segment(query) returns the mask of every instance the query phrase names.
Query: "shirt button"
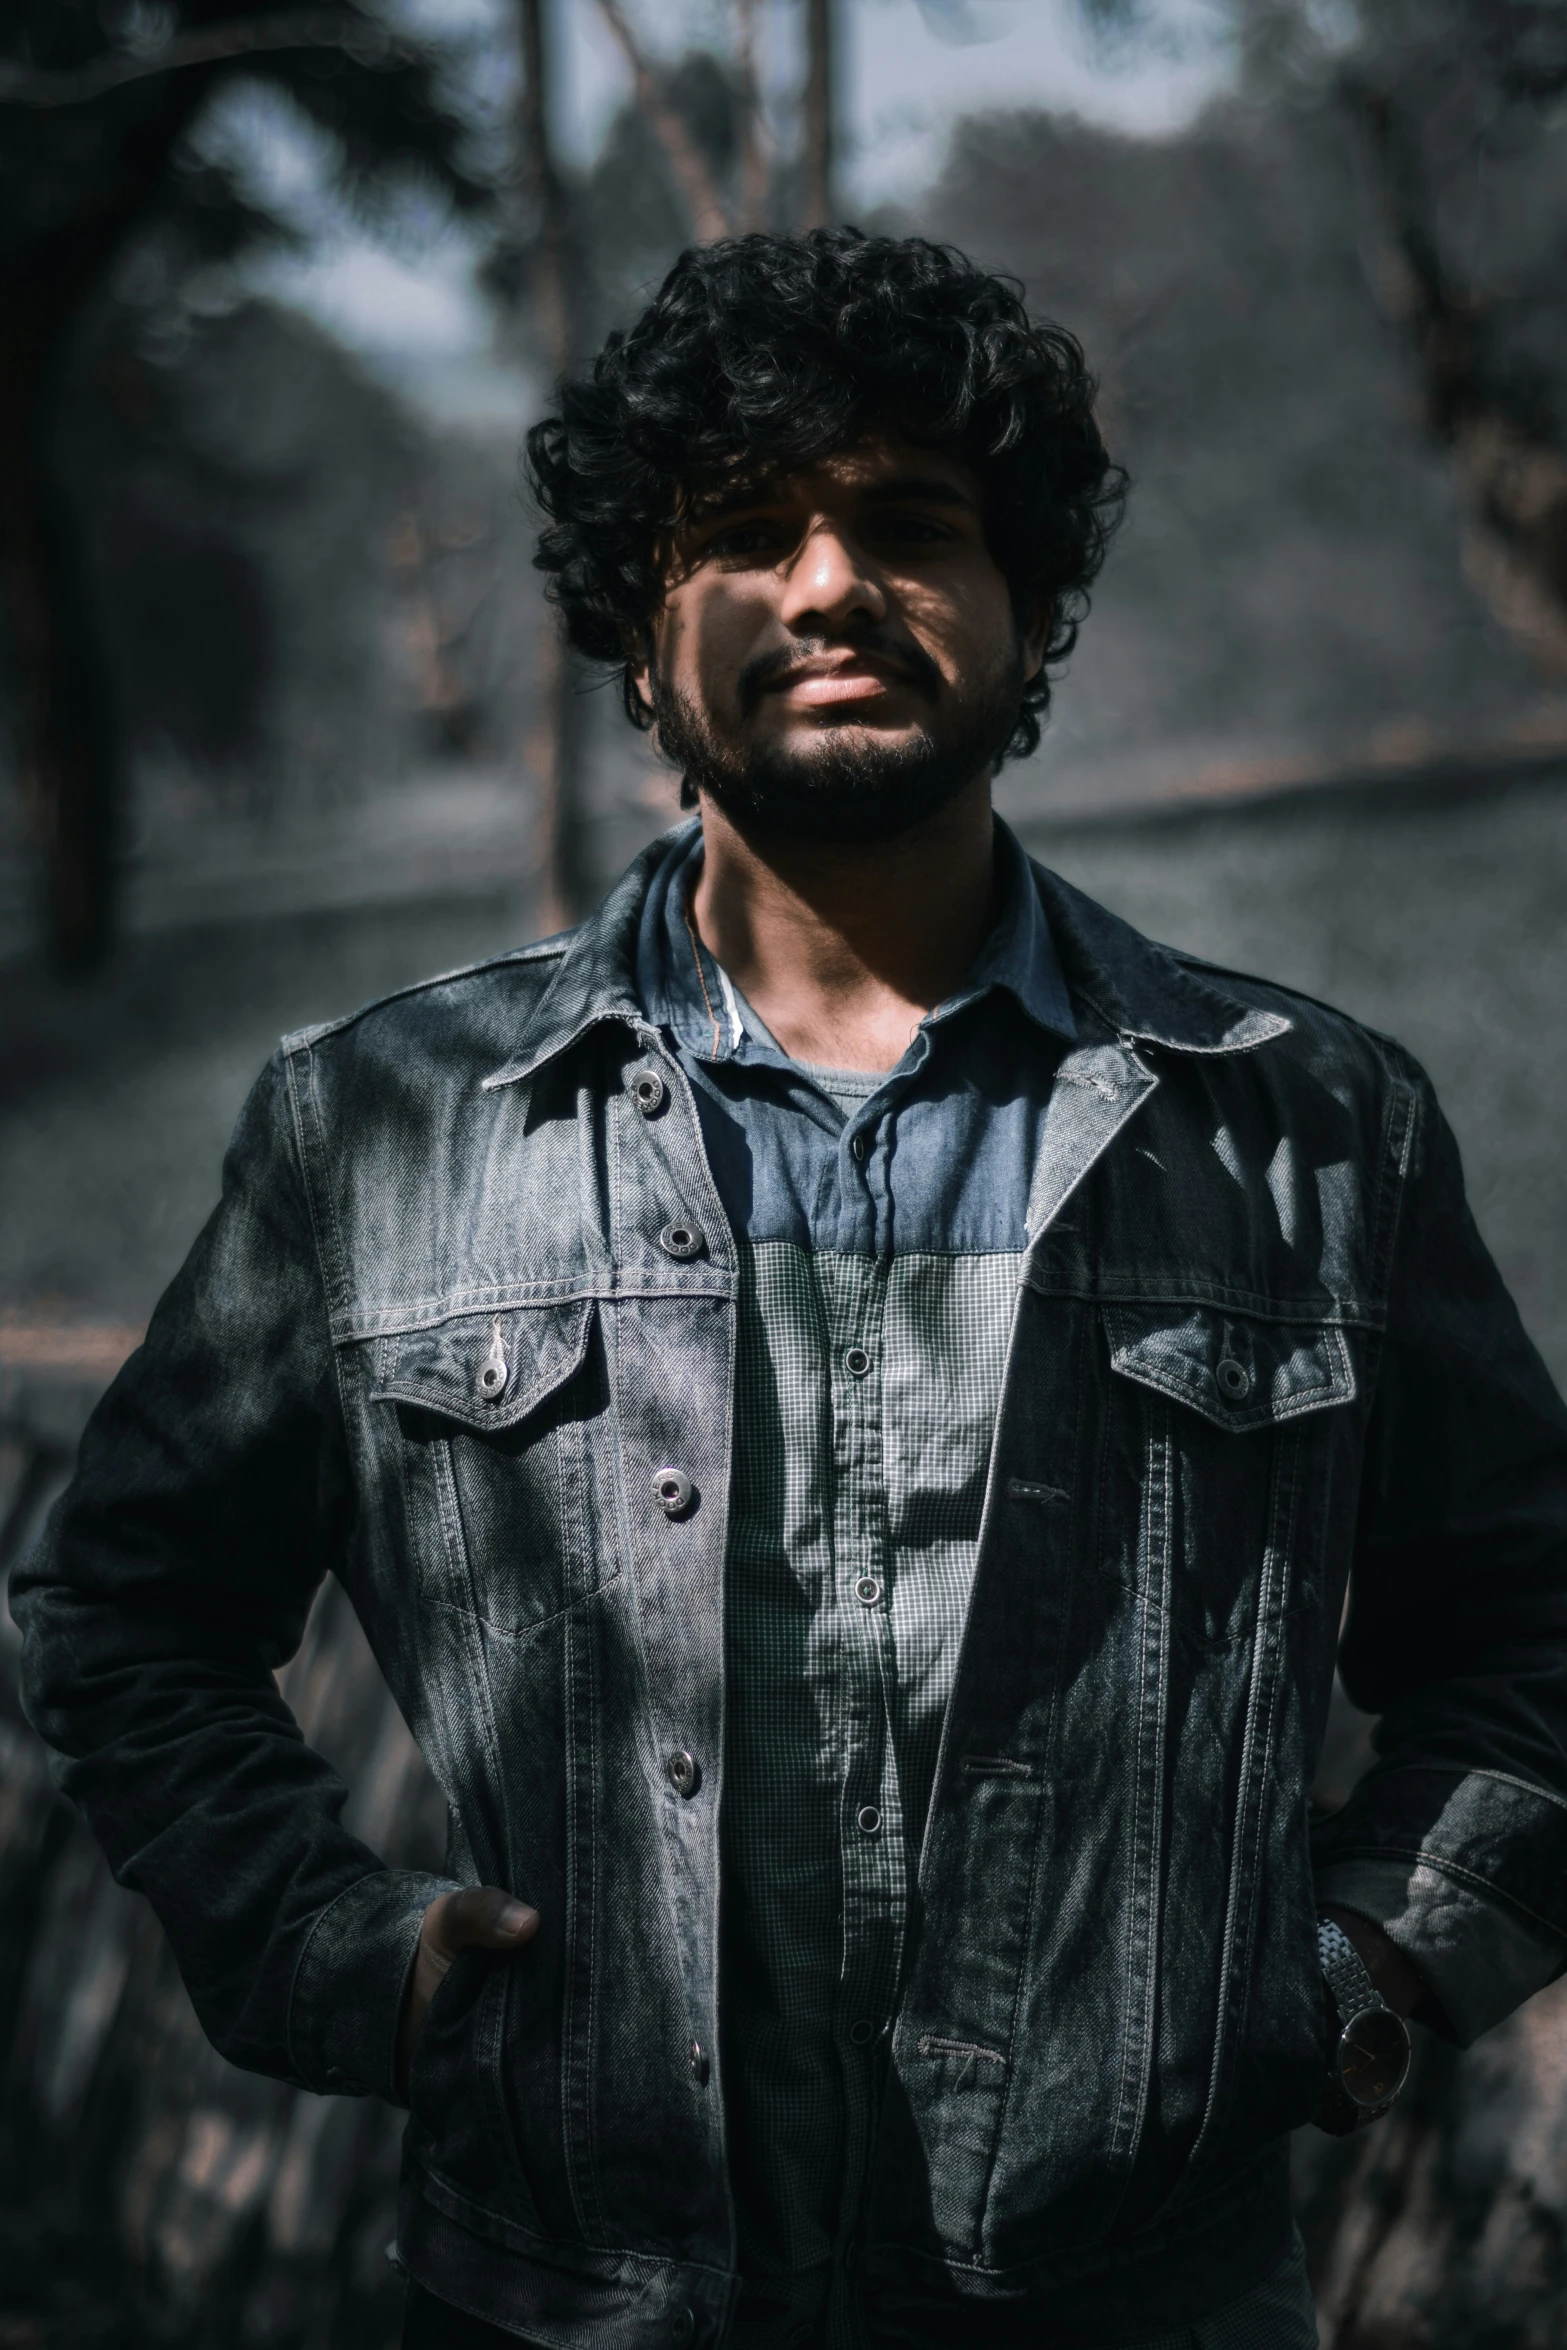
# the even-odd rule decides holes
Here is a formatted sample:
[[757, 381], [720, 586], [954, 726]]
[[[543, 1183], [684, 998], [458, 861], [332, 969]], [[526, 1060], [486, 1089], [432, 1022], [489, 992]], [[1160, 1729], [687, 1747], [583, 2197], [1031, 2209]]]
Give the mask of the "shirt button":
[[671, 1258], [682, 1261], [695, 1257], [702, 1249], [704, 1237], [700, 1227], [688, 1219], [676, 1218], [668, 1222], [658, 1233], [658, 1243]]
[[856, 1379], [863, 1378], [871, 1367], [871, 1355], [862, 1345], [851, 1345], [845, 1352], [843, 1360], [847, 1369]]
[[866, 1607], [873, 1606], [881, 1599], [882, 1591], [879, 1581], [871, 1575], [864, 1575], [857, 1580], [854, 1586], [855, 1594]]
[[668, 2328], [671, 2339], [678, 2344], [689, 2343], [693, 2338], [695, 2326], [694, 2316], [689, 2307], [679, 2306], [669, 2311]]
[[643, 1069], [637, 1073], [631, 1088], [635, 1104], [644, 1117], [653, 1117], [665, 1102], [667, 1089], [664, 1080], [654, 1069]]
[[877, 1806], [868, 1804], [861, 1807], [857, 1813], [857, 1825], [867, 1835], [875, 1835], [882, 1825], [882, 1816]]
[[804, 2323], [793, 2327], [787, 2338], [791, 2350], [807, 2350], [807, 2346], [817, 2341], [817, 2329], [811, 2323]]
[[875, 2038], [876, 2028], [873, 2022], [865, 2018], [855, 2019], [850, 2028], [849, 2035], [851, 2042], [857, 2046], [866, 2046]]
[[690, 1508], [695, 1492], [692, 1480], [683, 1472], [671, 1466], [664, 1466], [654, 1472], [652, 1480], [652, 1492], [660, 1507], [669, 1518], [679, 1518]]
[[866, 1155], [867, 1147], [866, 1136], [862, 1133], [858, 1133], [853, 1136], [850, 1145], [852, 1155], [857, 1162], [863, 1162]]
[[666, 1776], [676, 1792], [684, 1798], [692, 1797], [701, 1785], [701, 1770], [696, 1758], [687, 1750], [681, 1749], [669, 1756], [665, 1766]]
[[699, 2086], [705, 2086], [708, 2082], [710, 2070], [708, 2057], [701, 2043], [694, 2040], [690, 2045], [689, 2058], [690, 2072], [695, 2083]]

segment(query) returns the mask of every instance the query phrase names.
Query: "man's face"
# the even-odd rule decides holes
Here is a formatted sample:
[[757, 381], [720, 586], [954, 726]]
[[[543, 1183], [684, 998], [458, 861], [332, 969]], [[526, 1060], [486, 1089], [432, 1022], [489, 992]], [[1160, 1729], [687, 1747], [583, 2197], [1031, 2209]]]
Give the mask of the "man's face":
[[653, 627], [654, 658], [637, 675], [655, 710], [663, 750], [741, 826], [793, 837], [868, 839], [891, 837], [930, 814], [994, 764], [1016, 723], [1022, 687], [1042, 659], [1045, 616], [1020, 629], [1007, 583], [986, 545], [979, 479], [957, 456], [890, 437], [875, 437], [811, 467], [696, 506], [671, 549], [665, 601]]

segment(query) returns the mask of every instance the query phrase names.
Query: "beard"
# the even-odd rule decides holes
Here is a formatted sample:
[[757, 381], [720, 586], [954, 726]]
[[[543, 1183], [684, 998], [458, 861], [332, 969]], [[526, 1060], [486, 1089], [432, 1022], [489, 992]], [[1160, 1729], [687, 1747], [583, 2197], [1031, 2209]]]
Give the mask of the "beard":
[[[1015, 648], [1009, 661], [982, 685], [959, 698], [947, 694], [933, 662], [917, 674], [936, 703], [936, 721], [892, 742], [870, 727], [841, 723], [820, 727], [807, 750], [777, 746], [756, 751], [717, 731], [708, 710], [655, 676], [650, 680], [659, 747], [684, 776], [683, 803], [694, 804], [697, 792], [709, 796], [743, 835], [819, 843], [876, 843], [895, 839], [932, 817], [1000, 759], [1016, 727], [1024, 696], [1021, 661]], [[762, 688], [743, 671], [739, 695], [741, 709], [755, 706]], [[780, 666], [775, 657], [752, 665], [760, 678]], [[808, 643], [791, 648], [791, 656], [827, 648]]]

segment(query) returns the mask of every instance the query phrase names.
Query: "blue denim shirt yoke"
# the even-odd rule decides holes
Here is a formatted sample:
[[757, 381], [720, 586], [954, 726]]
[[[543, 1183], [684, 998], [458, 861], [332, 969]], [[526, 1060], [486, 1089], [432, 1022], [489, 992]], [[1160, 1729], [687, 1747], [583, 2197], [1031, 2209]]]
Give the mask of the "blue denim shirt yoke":
[[1060, 1046], [1077, 1035], [1071, 1004], [1027, 858], [1008, 827], [997, 824], [997, 919], [972, 969], [952, 995], [920, 1020], [906, 1053], [850, 1118], [845, 1116], [824, 1085], [782, 1051], [686, 922], [687, 896], [701, 869], [701, 827], [693, 820], [652, 880], [639, 926], [635, 980], [648, 1017], [669, 1034], [696, 1089], [704, 1143], [731, 1225], [750, 1239], [873, 1256], [918, 1251], [974, 1255], [1018, 1252], [1026, 1243], [1026, 1210]]
[[[430, 2292], [559, 2350], [708, 2350], [732, 2332], [739, 2274], [720, 2067], [704, 2067], [719, 2013], [728, 1559], [745, 1270], [709, 1157], [696, 1083], [636, 995], [636, 941], [670, 839], [651, 845], [583, 928], [286, 1039], [241, 1115], [216, 1212], [85, 1434], [77, 1477], [12, 1586], [27, 1706], [121, 1877], [156, 1905], [206, 2030], [230, 2059], [325, 2092], [396, 2094], [396, 2027], [425, 1904], [446, 1884], [504, 1883], [537, 1902], [540, 1932], [514, 1959], [467, 1952], [442, 1982], [414, 2056], [399, 2246]], [[1315, 1900], [1355, 1878], [1436, 1989], [1439, 2024], [1466, 2043], [1561, 1969], [1567, 1950], [1567, 1417], [1467, 1213], [1457, 1151], [1423, 1072], [1395, 1045], [1307, 998], [1158, 947], [1039, 867], [1031, 870], [1073, 1013], [1042, 1124], [963, 1635], [932, 1790], [854, 2277], [874, 2344], [1132, 2346], [1253, 2287], [1289, 2250], [1286, 2133], [1313, 2110], [1324, 2061]], [[343, 1785], [297, 1735], [274, 1681], [325, 1573], [337, 1573], [452, 1808], [446, 1873], [392, 1871], [342, 1824]], [[1342, 1811], [1308, 1831], [1307, 1809], [1337, 1657], [1351, 1697], [1380, 1717], [1377, 1760]]]

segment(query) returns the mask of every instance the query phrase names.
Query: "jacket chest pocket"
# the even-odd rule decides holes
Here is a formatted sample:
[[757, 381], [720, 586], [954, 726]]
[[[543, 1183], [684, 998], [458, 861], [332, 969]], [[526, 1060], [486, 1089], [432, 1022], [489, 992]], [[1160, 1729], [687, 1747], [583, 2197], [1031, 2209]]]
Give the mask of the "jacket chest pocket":
[[1358, 1388], [1348, 1338], [1337, 1326], [1233, 1315], [1205, 1307], [1117, 1305], [1102, 1309], [1112, 1380], [1101, 1462], [1098, 1561], [1102, 1571], [1147, 1593], [1197, 1640], [1218, 1645], [1249, 1637], [1260, 1618], [1317, 1605], [1332, 1485]]
[[614, 1533], [599, 1523], [593, 1461], [608, 1396], [592, 1299], [461, 1317], [381, 1339], [371, 1409], [385, 1416], [379, 1433], [396, 1448], [424, 1589], [434, 1601], [472, 1613], [503, 1635], [524, 1635], [596, 1590], [617, 1573]]

